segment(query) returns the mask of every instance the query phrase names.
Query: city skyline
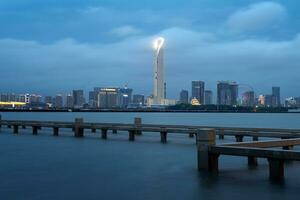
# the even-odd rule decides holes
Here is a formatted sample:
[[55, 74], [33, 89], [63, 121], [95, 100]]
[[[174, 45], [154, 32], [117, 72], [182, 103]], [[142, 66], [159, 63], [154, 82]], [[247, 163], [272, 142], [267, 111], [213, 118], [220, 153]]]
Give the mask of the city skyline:
[[[185, 5], [182, 0], [175, 5], [168, 1], [162, 2], [149, 2], [146, 6], [138, 2], [133, 6], [120, 4], [116, 1], [111, 1], [103, 5], [88, 1], [72, 4], [63, 0], [61, 5], [48, 5], [47, 12], [43, 12], [46, 8], [40, 3], [30, 0], [25, 3], [14, 1], [5, 1], [0, 3], [3, 17], [12, 19], [11, 23], [3, 22], [3, 28], [0, 34], [0, 67], [6, 71], [0, 75], [1, 92], [23, 92], [47, 94], [65, 93], [75, 88], [81, 88], [85, 90], [95, 86], [119, 86], [127, 84], [138, 92], [146, 95], [152, 93], [152, 41], [158, 36], [164, 37], [168, 44], [165, 55], [166, 75], [165, 79], [168, 84], [168, 97], [174, 98], [178, 96], [178, 88], [179, 84], [183, 89], [190, 87], [189, 80], [203, 80], [212, 92], [216, 93], [215, 83], [220, 80], [233, 80], [239, 83], [250, 84], [258, 94], [268, 93], [270, 87], [274, 85], [280, 85], [282, 90], [282, 96], [297, 96], [300, 86], [298, 82], [300, 55], [299, 35], [300, 30], [297, 18], [300, 14], [293, 9], [300, 3], [293, 1], [245, 1], [241, 2], [235, 1], [234, 5], [227, 2], [207, 1], [202, 2], [192, 1], [190, 5]], [[45, 27], [38, 22], [41, 16], [49, 26]], [[62, 20], [62, 25], [53, 19], [58, 15]], [[105, 31], [94, 28], [100, 26], [105, 27]], [[172, 13], [165, 12], [172, 6]], [[217, 18], [215, 12], [220, 13]]]

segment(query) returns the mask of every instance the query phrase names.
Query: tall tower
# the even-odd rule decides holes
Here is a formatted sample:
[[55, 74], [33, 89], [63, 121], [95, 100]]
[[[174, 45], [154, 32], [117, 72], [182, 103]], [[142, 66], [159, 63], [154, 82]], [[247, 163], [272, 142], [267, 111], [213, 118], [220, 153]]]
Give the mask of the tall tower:
[[165, 88], [164, 83], [165, 85], [164, 78], [164, 38], [160, 38], [162, 37], [158, 38], [154, 41], [154, 81], [153, 98], [154, 104], [161, 104], [162, 101], [165, 97]]

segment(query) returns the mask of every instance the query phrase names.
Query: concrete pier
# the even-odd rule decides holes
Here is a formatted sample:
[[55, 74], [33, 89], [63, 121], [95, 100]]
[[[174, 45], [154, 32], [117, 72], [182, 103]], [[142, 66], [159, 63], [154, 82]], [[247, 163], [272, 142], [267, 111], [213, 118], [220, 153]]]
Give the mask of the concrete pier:
[[284, 178], [284, 160], [280, 159], [276, 159], [270, 158], [268, 159], [269, 165], [269, 178], [272, 180], [276, 180], [274, 181], [281, 180]]
[[94, 128], [92, 128], [91, 131], [92, 133], [96, 133], [96, 129]]
[[236, 135], [235, 138], [236, 138], [236, 142], [243, 142], [243, 135]]
[[84, 123], [83, 118], [76, 118], [75, 121], [75, 132], [74, 136], [77, 137], [83, 137], [84, 135], [84, 128], [82, 127], [83, 121]]
[[107, 139], [107, 129], [101, 129], [101, 138], [103, 139]]
[[253, 136], [252, 140], [255, 141], [259, 141], [259, 140], [258, 136]]
[[193, 133], [189, 133], [189, 137], [192, 138], [194, 137], [194, 134]]
[[117, 134], [117, 130], [115, 129], [113, 129], [112, 132], [113, 134]]
[[11, 125], [7, 125], [7, 128], [11, 128]]
[[22, 129], [26, 129], [26, 126], [24, 125], [22, 125]]
[[[142, 118], [138, 117], [135, 117], [134, 120], [134, 125], [137, 127], [141, 125], [142, 123]], [[137, 135], [142, 135], [142, 131], [138, 130], [136, 132]]]
[[211, 146], [215, 146], [216, 142], [216, 134], [214, 129], [199, 129], [196, 135], [197, 149], [198, 169], [199, 171], [203, 170], [208, 171], [218, 171], [218, 159], [219, 155], [218, 154], [210, 153], [210, 151], [209, 150]]
[[258, 165], [257, 158], [253, 156], [248, 156], [248, 166], [251, 167], [256, 167]]
[[225, 130], [221, 129], [219, 131], [219, 139], [222, 140], [224, 139], [224, 131]]
[[53, 136], [58, 136], [59, 134], [59, 128], [57, 127], [53, 127]]
[[129, 135], [129, 141], [135, 141], [135, 131], [134, 130], [130, 130], [128, 131]]
[[167, 132], [165, 131], [161, 131], [163, 132], [160, 132], [161, 139], [161, 143], [167, 143]]
[[33, 135], [37, 135], [38, 133], [38, 127], [36, 126], [32, 126], [32, 133]]
[[14, 134], [18, 134], [18, 127], [19, 129], [18, 125], [13, 125], [13, 132]]

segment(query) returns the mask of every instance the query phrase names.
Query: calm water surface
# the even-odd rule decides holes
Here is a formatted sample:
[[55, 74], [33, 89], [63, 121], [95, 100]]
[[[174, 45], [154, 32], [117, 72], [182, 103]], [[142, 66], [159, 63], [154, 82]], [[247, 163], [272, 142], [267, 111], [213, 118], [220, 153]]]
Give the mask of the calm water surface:
[[[169, 137], [169, 143], [164, 145], [160, 143], [158, 134], [146, 133], [142, 136], [137, 137], [135, 142], [128, 142], [127, 133], [121, 132], [116, 135], [109, 134], [107, 141], [100, 140], [100, 133], [94, 134], [87, 131], [87, 137], [80, 139], [72, 137], [70, 130], [62, 130], [60, 137], [51, 137], [52, 129], [42, 129], [39, 136], [31, 136], [31, 129], [20, 130], [20, 134], [16, 135], [11, 134], [11, 130], [3, 127], [0, 134], [0, 200], [13, 199], [47, 200], [58, 199], [95, 199], [99, 200], [114, 199], [202, 199], [281, 199], [298, 199], [300, 194], [300, 162], [290, 162], [286, 164], [286, 174], [285, 181], [281, 183], [271, 183], [268, 179], [268, 165], [266, 159], [259, 159], [259, 165], [257, 169], [248, 169], [246, 158], [222, 156], [220, 158], [220, 172], [216, 175], [198, 172], [196, 168], [196, 149], [194, 140], [182, 135], [173, 135]], [[143, 117], [143, 123], [180, 124], [252, 127], [300, 128], [300, 114], [238, 114], [206, 113], [1, 113], [3, 119], [44, 120], [53, 120], [72, 121], [77, 117], [81, 117], [90, 122], [132, 122], [134, 117]], [[223, 142], [230, 142], [234, 139], [227, 136]]]

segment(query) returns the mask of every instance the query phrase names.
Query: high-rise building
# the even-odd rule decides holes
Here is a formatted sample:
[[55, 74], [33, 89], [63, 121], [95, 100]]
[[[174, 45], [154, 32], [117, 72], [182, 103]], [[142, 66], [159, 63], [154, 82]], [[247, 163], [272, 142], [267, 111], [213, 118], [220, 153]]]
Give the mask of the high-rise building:
[[134, 96], [133, 94], [133, 99], [132, 103], [138, 105], [143, 106], [145, 102], [145, 100], [144, 95], [136, 94]]
[[117, 88], [99, 88], [98, 98], [97, 106], [100, 108], [113, 108], [118, 106], [118, 95], [119, 89]]
[[219, 81], [217, 85], [217, 104], [222, 105], [229, 105], [234, 106], [232, 105], [237, 105], [238, 89], [238, 85], [236, 82], [220, 81]]
[[251, 107], [255, 105], [255, 96], [254, 91], [245, 91], [247, 92], [243, 93], [242, 100], [242, 105], [245, 106], [251, 106]]
[[68, 108], [73, 108], [74, 107], [74, 103], [73, 96], [70, 94], [68, 94], [66, 98], [66, 105], [64, 105]]
[[44, 100], [44, 104], [45, 103], [49, 105], [52, 105], [53, 104], [53, 100], [52, 96], [45, 96]]
[[157, 38], [154, 42], [154, 50], [155, 48], [154, 55], [154, 79], [153, 98], [153, 103], [157, 105], [161, 105], [162, 104], [162, 100], [165, 99], [165, 91], [164, 72], [164, 38]]
[[188, 104], [189, 102], [189, 98], [188, 91], [186, 90], [181, 90], [180, 95], [180, 103]]
[[84, 102], [85, 104], [84, 94], [83, 90], [73, 90], [73, 105], [75, 108], [79, 108], [83, 106]]
[[213, 104], [213, 94], [211, 90], [205, 90], [204, 93], [204, 103], [205, 105], [209, 105]]
[[63, 108], [63, 96], [61, 94], [57, 94], [55, 97], [55, 103], [54, 101], [55, 107], [56, 108]]
[[128, 107], [128, 106], [132, 101], [132, 94], [133, 90], [132, 89], [127, 87], [126, 85], [124, 88], [120, 88], [119, 91], [118, 105], [124, 108]]
[[203, 105], [204, 103], [204, 96], [205, 82], [201, 81], [192, 81], [192, 94], [191, 98], [193, 98], [197, 99], [200, 105]]
[[258, 99], [259, 105], [260, 105], [268, 107], [272, 107], [275, 106], [276, 101], [276, 97], [273, 95], [268, 94], [266, 95], [259, 95], [259, 101]]
[[274, 106], [281, 106], [281, 102], [280, 91], [280, 87], [272, 87], [272, 94], [275, 98], [275, 101]]
[[94, 91], [90, 91], [89, 94], [89, 102], [88, 103], [91, 108], [93, 108], [97, 107], [97, 98], [98, 92]]

